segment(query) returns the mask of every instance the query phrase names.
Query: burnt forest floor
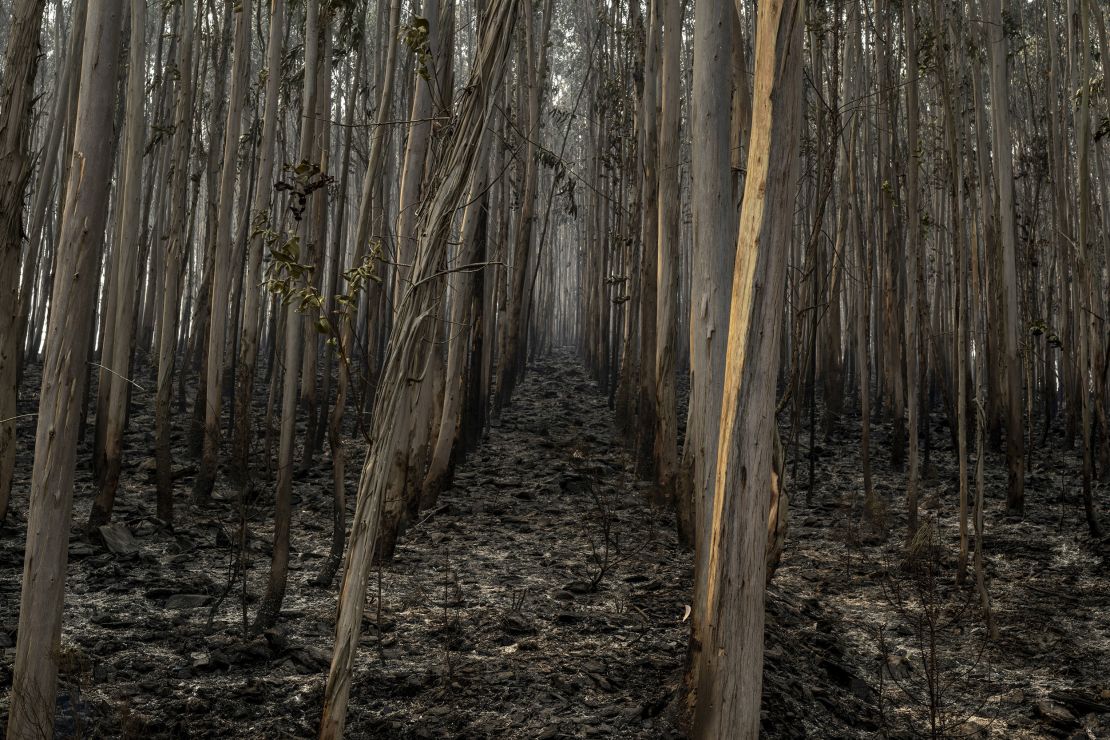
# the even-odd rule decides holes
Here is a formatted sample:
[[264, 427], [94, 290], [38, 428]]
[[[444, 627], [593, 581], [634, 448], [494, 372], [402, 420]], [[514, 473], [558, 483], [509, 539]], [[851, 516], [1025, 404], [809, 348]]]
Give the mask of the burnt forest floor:
[[[347, 736], [354, 738], [676, 738], [674, 718], [687, 643], [691, 556], [677, 545], [673, 516], [648, 506], [652, 486], [637, 480], [605, 397], [569, 354], [559, 353], [531, 366], [513, 402], [457, 470], [452, 487], [404, 533], [394, 559], [371, 576], [360, 658], [353, 679]], [[940, 717], [956, 737], [1110, 737], [1110, 632], [1110, 593], [1104, 552], [1087, 538], [1078, 501], [1078, 457], [1052, 449], [1033, 452], [1024, 521], [1004, 519], [1005, 467], [1000, 455], [987, 457], [986, 559], [999, 640], [988, 642], [970, 590], [954, 586], [956, 472], [946, 431], [938, 427], [922, 493], [937, 546], [912, 559], [904, 556], [903, 474], [892, 469], [881, 424], [873, 429], [875, 485], [888, 537], [862, 522], [858, 422], [847, 421], [829, 437], [817, 436], [813, 505], [788, 475], [792, 509], [787, 546], [768, 596], [763, 725], [767, 738], [929, 736], [922, 647], [939, 655]], [[247, 509], [247, 584], [232, 583], [239, 526], [238, 491], [221, 477], [211, 506], [188, 505], [195, 469], [184, 440], [188, 413], [179, 414], [176, 437], [177, 528], [168, 533], [154, 517], [152, 398], [135, 392], [112, 548], [76, 525], [71, 539], [56, 730], [57, 737], [314, 738], [334, 629], [335, 590], [312, 586], [330, 543], [331, 489], [327, 452], [296, 481], [289, 584], [279, 627], [257, 637], [243, 633], [244, 613], [252, 620], [269, 568], [272, 500], [268, 483]], [[0, 733], [10, 699], [31, 458], [27, 443], [21, 448], [11, 515], [0, 533]], [[87, 438], [79, 454], [73, 522], [84, 524], [95, 489]], [[355, 489], [363, 450], [356, 445], [348, 465], [348, 492]], [[20, 413], [32, 413], [36, 373], [30, 370]], [[923, 639], [922, 615], [936, 614], [935, 639]], [[34, 419], [23, 419], [18, 439], [33, 439]], [[804, 444], [798, 474], [806, 481], [808, 458]], [[261, 382], [256, 417], [262, 419], [265, 389]], [[795, 454], [784, 426], [788, 467]], [[1098, 509], [1110, 510], [1104, 485]]]
[[[854, 417], [827, 435], [822, 434], [820, 414], [814, 450], [814, 484], [811, 505], [805, 503], [809, 477], [808, 429], [803, 422], [797, 453], [788, 442], [790, 424], [782, 425], [791, 489], [790, 529], [783, 562], [774, 579], [774, 588], [818, 600], [824, 612], [836, 615], [841, 660], [851, 669], [840, 682], [864, 678], [869, 687], [858, 690], [878, 706], [881, 732], [891, 737], [1110, 738], [1110, 542], [1089, 537], [1080, 496], [1080, 451], [1038, 446], [1027, 457], [1024, 518], [1006, 517], [1007, 472], [1004, 454], [988, 450], [985, 457], [984, 562], [996, 638], [991, 641], [970, 572], [964, 584], [957, 583], [959, 540], [959, 477], [952, 435], [936, 413], [930, 431], [933, 447], [920, 484], [921, 520], [930, 536], [907, 543], [906, 476], [891, 465], [891, 425], [872, 424], [872, 459], [877, 516], [865, 517], [859, 419]], [[1102, 513], [1104, 530], [1110, 519], [1110, 492], [1105, 483], [1096, 489], [1096, 510]], [[969, 439], [969, 496], [975, 504], [975, 439]]]

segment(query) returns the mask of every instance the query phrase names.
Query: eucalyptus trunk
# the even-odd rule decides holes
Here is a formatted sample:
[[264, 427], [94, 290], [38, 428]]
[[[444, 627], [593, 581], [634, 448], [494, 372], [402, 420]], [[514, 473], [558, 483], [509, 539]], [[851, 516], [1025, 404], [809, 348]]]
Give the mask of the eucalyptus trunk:
[[752, 133], [734, 272], [709, 550], [709, 568], [703, 596], [706, 619], [704, 644], [696, 671], [697, 693], [693, 736], [700, 738], [756, 738], [759, 733], [763, 662], [766, 535], [774, 464], [775, 396], [767, 390], [774, 387], [778, 368], [786, 262], [790, 242], [802, 112], [802, 77], [804, 4], [793, 0], [761, 2], [757, 17]]
[[57, 680], [80, 410], [80, 390], [92, 336], [85, 324], [73, 318], [91, 315], [95, 309], [96, 267], [102, 250], [113, 157], [113, 120], [123, 8], [122, 0], [90, 0], [87, 16], [75, 137], [57, 250], [57, 264], [45, 348], [27, 526], [27, 535], [18, 632], [7, 736], [10, 740], [35, 740], [53, 735]]

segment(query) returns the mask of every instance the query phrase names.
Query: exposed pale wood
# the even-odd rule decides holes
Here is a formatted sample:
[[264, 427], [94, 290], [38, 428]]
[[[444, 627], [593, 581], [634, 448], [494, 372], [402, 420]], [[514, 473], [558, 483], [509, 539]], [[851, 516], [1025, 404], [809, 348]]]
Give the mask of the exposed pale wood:
[[790, 207], [798, 161], [796, 148], [802, 119], [801, 63], [804, 17], [802, 2], [773, 0], [758, 6], [752, 132], [733, 281], [721, 420], [705, 593], [706, 635], [697, 670], [698, 691], [693, 736], [700, 738], [757, 738], [762, 677], [766, 532], [773, 465], [774, 396], [765, 390], [773, 386], [777, 370], [786, 258], [791, 230]]
[[734, 9], [729, 0], [703, 0], [695, 5], [693, 82], [691, 126], [692, 155], [691, 168], [691, 200], [694, 222], [690, 332], [690, 410], [686, 431], [685, 456], [691, 459], [691, 482], [687, 501], [678, 500], [679, 510], [690, 507], [688, 536], [695, 549], [694, 593], [691, 618], [691, 646], [694, 657], [702, 645], [705, 616], [702, 597], [707, 576], [710, 516], [713, 509], [717, 445], [721, 417], [712, 411], [721, 407], [731, 291], [729, 279], [733, 272], [738, 221], [733, 207], [733, 174], [719, 165], [729, 157], [731, 108], [729, 95], [733, 83], [720, 72], [737, 40], [732, 37]]

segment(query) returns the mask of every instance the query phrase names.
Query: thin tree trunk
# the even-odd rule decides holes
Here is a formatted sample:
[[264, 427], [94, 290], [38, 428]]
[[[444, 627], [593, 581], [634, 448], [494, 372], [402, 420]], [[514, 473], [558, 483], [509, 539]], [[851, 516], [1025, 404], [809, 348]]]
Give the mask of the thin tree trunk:
[[1004, 360], [1006, 383], [1007, 443], [1006, 453], [1008, 470], [1007, 507], [1011, 514], [1022, 515], [1024, 510], [1024, 437], [1022, 415], [1022, 369], [1018, 343], [1020, 317], [1017, 296], [1016, 238], [1014, 218], [1014, 184], [1008, 91], [1007, 44], [1002, 15], [1002, 0], [986, 0], [988, 46], [990, 51], [990, 84], [995, 173], [999, 197], [998, 205], [1001, 225], [1003, 310]]
[[218, 472], [220, 441], [220, 419], [223, 395], [223, 381], [228, 312], [229, 307], [227, 297], [232, 285], [232, 213], [235, 196], [236, 174], [239, 162], [238, 149], [243, 108], [250, 67], [250, 40], [251, 0], [238, 0], [233, 45], [233, 64], [223, 144], [223, 154], [219, 185], [219, 198], [216, 219], [212, 286], [213, 296], [210, 305], [207, 357], [203, 454], [194, 483], [193, 497], [198, 504], [207, 501], [210, 497]]
[[173, 521], [173, 490], [171, 440], [172, 431], [171, 410], [173, 373], [178, 344], [179, 330], [181, 273], [184, 266], [186, 250], [188, 207], [189, 157], [192, 139], [193, 107], [193, 60], [195, 49], [195, 14], [192, 0], [182, 0], [181, 15], [182, 26], [177, 66], [179, 70], [174, 119], [173, 159], [170, 204], [169, 234], [162, 299], [158, 356], [158, 374], [155, 407], [155, 446], [158, 518], [171, 528]]
[[82, 323], [72, 319], [94, 313], [96, 265], [102, 248], [113, 155], [113, 119], [122, 18], [122, 0], [90, 0], [86, 25], [75, 140], [58, 247], [53, 302], [47, 332], [38, 414], [18, 630], [8, 729], [8, 740], [33, 740], [53, 736], [56, 687], [74, 483], [75, 460], [81, 410], [78, 400], [92, 333]]
[[18, 369], [23, 334], [19, 319], [20, 266], [23, 234], [24, 191], [32, 170], [30, 147], [34, 99], [34, 84], [39, 58], [39, 39], [44, 0], [19, 0], [12, 8], [10, 35], [0, 70], [0, 303], [9, 309], [0, 315], [0, 524], [4, 521], [8, 509], [15, 461], [16, 402], [18, 394]]
[[387, 432], [394, 428], [397, 412], [407, 404], [412, 393], [406, 391], [412, 358], [422, 350], [422, 324], [430, 319], [439, 296], [434, 294], [435, 277], [444, 259], [449, 229], [478, 153], [478, 144], [490, 119], [506, 63], [517, 7], [516, 0], [494, 0], [488, 8], [479, 46], [458, 117], [434, 181], [440, 183], [424, 208], [412, 288], [401, 299], [374, 408], [372, 440], [360, 480], [354, 521], [338, 608], [335, 646], [324, 695], [324, 707], [319, 738], [329, 740], [343, 736], [353, 666], [359, 639], [369, 570], [378, 537], [379, 519], [388, 488], [397, 484], [394, 448], [398, 439]]
[[658, 0], [649, 0], [644, 58], [644, 86], [640, 118], [640, 139], [643, 207], [641, 225], [642, 262], [641, 293], [639, 304], [640, 314], [640, 381], [636, 449], [641, 477], [652, 477], [654, 437], [657, 428], [656, 385], [655, 359], [657, 338], [656, 334], [658, 249], [652, 247], [658, 243], [658, 209], [650, 206], [658, 199], [658, 181], [657, 172], [659, 107], [657, 102], [658, 82]]
[[240, 354], [236, 375], [235, 429], [233, 435], [232, 466], [239, 483], [245, 483], [250, 480], [253, 421], [252, 406], [259, 340], [260, 271], [264, 247], [275, 227], [270, 222], [273, 176], [281, 76], [279, 72], [284, 52], [285, 0], [271, 0], [266, 63], [267, 76], [258, 169], [251, 211], [243, 289], [242, 322], [239, 345]]
[[[336, 400], [328, 422], [328, 434], [333, 466], [333, 527], [331, 547], [328, 557], [316, 581], [319, 586], [330, 585], [340, 565], [346, 536], [346, 502], [345, 479], [346, 447], [340, 433], [345, 412], [354, 356], [354, 333], [358, 313], [355, 306], [353, 315], [345, 317], [340, 326], [339, 347], [346, 359], [341, 361], [338, 372]], [[377, 104], [376, 120], [371, 137], [371, 147], [363, 180], [359, 211], [356, 217], [353, 268], [358, 269], [364, 264], [370, 236], [372, 208], [376, 191], [380, 189], [386, 129], [385, 122], [390, 117], [401, 0], [392, 0], [390, 7], [387, 50], [384, 63], [382, 87]], [[376, 280], [364, 280], [365, 304], [371, 319], [376, 311], [376, 304], [383, 294]]]
[[497, 412], [509, 404], [514, 385], [523, 370], [523, 352], [526, 339], [527, 325], [523, 326], [526, 286], [532, 254], [536, 194], [538, 179], [538, 141], [541, 135], [540, 119], [542, 87], [545, 75], [545, 36], [550, 24], [550, 1], [546, 0], [541, 37], [537, 40], [534, 28], [532, 0], [525, 0], [525, 6], [522, 12], [525, 23], [524, 43], [527, 113], [527, 129], [524, 133], [524, 178], [519, 215], [513, 240], [513, 260], [510, 275], [509, 309], [504, 317], [506, 340], [502, 355], [499, 359], [494, 407]]
[[726, 365], [705, 595], [706, 639], [698, 669], [698, 691], [693, 734], [699, 738], [757, 738], [762, 683], [766, 531], [772, 478], [776, 396], [767, 389], [773, 388], [778, 368], [786, 258], [790, 238], [802, 111], [801, 69], [803, 50], [804, 4], [791, 0], [771, 0], [758, 6], [752, 134], [733, 283]]
[[[283, 382], [277, 479], [275, 495], [275, 530], [267, 588], [254, 623], [254, 631], [260, 632], [273, 626], [277, 621], [285, 595], [289, 560], [289, 543], [292, 508], [292, 482], [294, 470], [296, 419], [298, 406], [297, 391], [302, 352], [301, 346], [304, 322], [299, 310], [300, 302], [295, 295], [290, 295], [291, 300], [283, 307], [286, 315]], [[302, 118], [299, 148], [301, 161], [307, 161], [311, 155], [314, 130], [317, 76], [315, 72], [319, 54], [320, 18], [320, 0], [308, 0], [305, 24], [305, 56]], [[301, 244], [307, 243], [309, 219], [303, 218], [297, 226]], [[301, 287], [294, 282], [294, 288]]]
[[104, 437], [104, 465], [100, 491], [91, 508], [89, 520], [90, 528], [105, 524], [110, 520], [120, 476], [123, 437], [128, 396], [128, 370], [136, 302], [132, 300], [135, 289], [141, 223], [139, 211], [142, 198], [142, 165], [146, 128], [144, 112], [145, 86], [145, 32], [146, 0], [131, 0], [131, 25], [123, 172], [123, 182], [120, 195], [121, 204], [121, 239], [116, 245], [116, 275], [113, 282], [117, 297], [114, 302], [115, 314], [105, 317], [106, 331], [114, 336], [110, 356], [102, 355], [102, 363], [110, 370], [110, 374], [102, 377], [107, 383], [107, 389], [101, 387], [101, 397], [107, 392], [107, 419], [103, 421]]
[[682, 19], [682, 0], [663, 0], [665, 4], [662, 52], [662, 94], [659, 130], [659, 184], [658, 191], [659, 231], [658, 235], [656, 339], [655, 363], [656, 429], [653, 455], [656, 483], [656, 502], [673, 500], [677, 471], [677, 413], [675, 389], [675, 350], [677, 343], [677, 307], [679, 287], [679, 222], [681, 203], [679, 162], [680, 78], [681, 71], [679, 54]]
[[1078, 174], [1078, 284], [1077, 311], [1074, 318], [1078, 325], [1079, 351], [1077, 361], [1081, 381], [1079, 390], [1080, 394], [1083, 456], [1082, 491], [1085, 517], [1090, 537], [1100, 539], [1101, 532], [1095, 511], [1092, 487], [1094, 475], [1094, 455], [1092, 399], [1090, 377], [1096, 394], [1101, 381], [1094, 372], [1098, 365], [1097, 352], [1097, 332], [1102, 322], [1098, 319], [1089, 244], [1090, 200], [1090, 169], [1089, 165], [1090, 145], [1090, 62], [1087, 0], [1079, 0], [1079, 45], [1081, 57], [1080, 88], [1080, 104], [1076, 114]]
[[[733, 204], [733, 176], [720, 164], [729, 159], [731, 108], [729, 95], [732, 84], [719, 70], [739, 40], [732, 38], [734, 7], [730, 0], [703, 0], [695, 4], [692, 112], [691, 117], [691, 204], [694, 222], [690, 319], [690, 410], [686, 432], [686, 453], [692, 460], [691, 501], [678, 501], [680, 513], [684, 507], [693, 507], [688, 537], [695, 550], [695, 571], [688, 670], [697, 666], [704, 636], [706, 615], [702, 598], [708, 573], [709, 527], [715, 489], [716, 449], [720, 426], [720, 414], [726, 358], [730, 295], [729, 276], [733, 275], [738, 221]], [[696, 694], [689, 692], [690, 706], [696, 706]], [[693, 689], [693, 672], [687, 676], [688, 688]]]
[[[299, 401], [306, 420], [306, 431], [302, 445], [299, 470], [302, 474], [311, 468], [315, 460], [319, 398], [317, 380], [319, 363], [320, 333], [317, 327], [319, 314], [311, 313], [304, 317], [304, 340]], [[330, 28], [326, 21], [322, 24], [320, 57], [328, 62], [318, 64], [317, 69], [314, 139], [312, 146], [314, 164], [319, 167], [322, 179], [330, 180], [331, 82], [331, 61], [332, 38]], [[328, 189], [324, 188], [313, 200], [309, 225], [309, 237], [302, 245], [302, 252], [312, 269], [305, 286], [319, 294], [322, 285], [323, 269], [327, 262]]]
[[[52, 196], [56, 171], [61, 169], [67, 152], [59, 152], [65, 134], [69, 131], [71, 100], [77, 85], [83, 40], [83, 30], [87, 11], [87, 1], [78, 0], [73, 4], [70, 22], [71, 28], [79, 31], [70, 33], [63, 68], [59, 71], [48, 131], [42, 147], [43, 166], [35, 185], [36, 189], [31, 210], [31, 227], [27, 236], [29, 241], [24, 260], [24, 282], [20, 290], [17, 338], [21, 341], [28, 333], [28, 327], [41, 328], [42, 322], [29, 323], [33, 309], [44, 303], [39, 294], [36, 306], [32, 304], [32, 288], [37, 285], [37, 292], [42, 293], [52, 278], [47, 267], [52, 261], [52, 239], [43, 237], [44, 227], [50, 214], [54, 213]], [[0, 500], [4, 497], [3, 488], [10, 479], [3, 476], [4, 445], [2, 440], [4, 432], [0, 429]], [[24, 356], [20, 356], [15, 385], [0, 384], [0, 394], [10, 387], [14, 391], [21, 382]], [[40, 260], [40, 270], [34, 270], [34, 260]], [[0, 521], [3, 521], [2, 509], [0, 505]], [[7, 418], [0, 410], [0, 419]], [[65, 175], [64, 170], [58, 179], [62, 180]], [[46, 253], [41, 249], [45, 243]]]
[[909, 157], [906, 178], [906, 217], [905, 232], [906, 242], [905, 279], [907, 287], [907, 300], [904, 308], [905, 324], [906, 399], [908, 408], [908, 447], [907, 495], [908, 525], [907, 541], [912, 541], [916, 533], [918, 517], [919, 445], [919, 417], [918, 389], [920, 353], [918, 342], [918, 261], [920, 257], [920, 197], [918, 172], [919, 164], [919, 114], [918, 75], [915, 2], [903, 0], [903, 18], [906, 47], [907, 82], [906, 87], [907, 148]]

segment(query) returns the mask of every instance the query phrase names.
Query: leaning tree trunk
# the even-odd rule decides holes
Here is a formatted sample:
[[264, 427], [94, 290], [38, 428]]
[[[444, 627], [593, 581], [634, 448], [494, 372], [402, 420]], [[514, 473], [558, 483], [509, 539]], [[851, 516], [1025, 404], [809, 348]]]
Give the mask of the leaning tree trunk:
[[29, 740], [53, 736], [55, 701], [79, 420], [81, 413], [79, 390], [92, 337], [85, 323], [73, 318], [91, 315], [95, 308], [96, 272], [103, 240], [113, 157], [113, 118], [122, 18], [122, 0], [90, 0], [86, 26], [75, 140], [56, 256], [57, 263], [45, 347], [28, 518], [26, 550], [8, 730], [8, 740]]
[[480, 223], [485, 202], [482, 196], [487, 188], [488, 172], [488, 136], [484, 136], [481, 141], [462, 219], [460, 245], [454, 274], [449, 277], [453, 299], [447, 324], [448, 340], [448, 355], [445, 376], [446, 382], [440, 423], [427, 473], [421, 488], [421, 506], [427, 508], [435, 505], [438, 495], [450, 482], [454, 452], [458, 444], [462, 423], [463, 403], [468, 374], [475, 371], [465, 365], [471, 338], [472, 316], [471, 307], [475, 267], [471, 267], [481, 249], [478, 240]]
[[398, 412], [410, 403], [414, 391], [408, 388], [409, 373], [415, 356], [427, 350], [420, 340], [426, 333], [422, 325], [433, 319], [440, 296], [433, 291], [444, 259], [452, 221], [479, 152], [479, 144], [494, 107], [496, 95], [505, 67], [517, 10], [517, 0], [494, 0], [488, 9], [477, 54], [450, 140], [432, 181], [437, 185], [424, 206], [411, 288], [401, 297], [382, 375], [375, 400], [371, 434], [372, 443], [359, 482], [358, 497], [338, 609], [335, 646], [325, 692], [320, 737], [326, 740], [342, 737], [354, 661], [360, 633], [369, 570], [378, 536], [379, 517], [389, 489], [403, 484], [396, 475], [405, 471], [397, 466], [397, 435], [391, 434]]
[[775, 421], [775, 382], [778, 370], [786, 259], [791, 231], [802, 109], [801, 70], [803, 48], [804, 4], [796, 0], [768, 0], [758, 6], [752, 132], [733, 284], [710, 542], [707, 554], [710, 562], [704, 597], [706, 635], [697, 670], [697, 704], [694, 717], [695, 738], [757, 738], [759, 731], [763, 654], [766, 532], [772, 476]]

